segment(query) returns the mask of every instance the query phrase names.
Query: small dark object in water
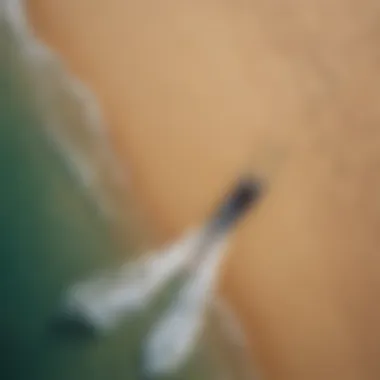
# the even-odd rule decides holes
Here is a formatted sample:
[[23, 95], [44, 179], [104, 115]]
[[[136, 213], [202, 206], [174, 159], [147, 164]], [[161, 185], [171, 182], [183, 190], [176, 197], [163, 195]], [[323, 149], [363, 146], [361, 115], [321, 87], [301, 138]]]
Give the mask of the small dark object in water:
[[263, 187], [261, 181], [253, 178], [243, 178], [237, 185], [227, 199], [223, 202], [222, 206], [218, 211], [214, 220], [216, 226], [224, 230], [230, 228], [232, 224], [238, 220], [260, 197], [263, 191]]
[[95, 326], [84, 316], [80, 313], [69, 312], [65, 311], [60, 313], [53, 318], [51, 325], [52, 330], [58, 335], [63, 337], [67, 339], [81, 340], [86, 339], [92, 339], [96, 337], [97, 333]]

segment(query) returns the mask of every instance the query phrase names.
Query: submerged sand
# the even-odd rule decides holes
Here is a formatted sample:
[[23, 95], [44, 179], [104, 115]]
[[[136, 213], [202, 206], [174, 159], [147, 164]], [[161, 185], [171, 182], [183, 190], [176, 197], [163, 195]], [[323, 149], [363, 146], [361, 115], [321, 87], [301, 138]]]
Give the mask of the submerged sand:
[[234, 179], [247, 170], [264, 175], [271, 188], [259, 211], [240, 226], [227, 264], [224, 289], [242, 320], [260, 364], [270, 379], [374, 379], [380, 376], [378, 361], [380, 342], [378, 295], [380, 286], [378, 273], [379, 219], [378, 205], [380, 132], [376, 126], [379, 120], [378, 45], [380, 37], [377, 21], [380, 11], [375, 1], [236, 1], [111, 1], [105, 2], [92, 0], [56, 2], [34, 0], [28, 2], [30, 18], [39, 36], [58, 52], [71, 71], [82, 79], [97, 96], [112, 134], [112, 141], [120, 159], [128, 168], [133, 192], [147, 218], [162, 241], [175, 237], [186, 227], [200, 222]]

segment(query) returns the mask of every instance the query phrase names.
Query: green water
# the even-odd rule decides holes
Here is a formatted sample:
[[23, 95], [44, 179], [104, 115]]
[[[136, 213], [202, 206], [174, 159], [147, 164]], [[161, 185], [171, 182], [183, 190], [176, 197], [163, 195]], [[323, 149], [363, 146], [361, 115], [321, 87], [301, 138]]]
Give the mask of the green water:
[[[41, 132], [40, 120], [31, 107], [25, 89], [17, 84], [17, 75], [12, 58], [12, 49], [9, 45], [0, 55], [0, 290], [0, 380], [76, 380], [137, 379], [141, 339], [156, 314], [155, 310], [133, 321], [125, 321], [124, 325], [110, 336], [96, 340], [79, 340], [62, 339], [52, 332], [50, 321], [56, 310], [63, 292], [69, 285], [93, 272], [116, 263], [122, 255], [128, 254], [128, 247], [117, 246], [112, 238], [109, 226], [86, 196], [81, 187], [71, 177], [62, 160], [46, 140]], [[198, 350], [193, 359], [176, 378], [183, 379], [203, 379], [220, 378], [209, 364], [205, 364], [208, 358], [204, 347]]]

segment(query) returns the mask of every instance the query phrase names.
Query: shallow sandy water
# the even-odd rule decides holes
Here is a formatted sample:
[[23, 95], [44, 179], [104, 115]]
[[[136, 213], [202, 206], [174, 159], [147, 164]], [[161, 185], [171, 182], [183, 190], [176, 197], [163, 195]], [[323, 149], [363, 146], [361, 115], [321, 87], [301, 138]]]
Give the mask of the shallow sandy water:
[[379, 81], [378, 76], [379, 8], [375, 1], [233, 1], [218, 2], [208, 1], [107, 1], [60, 1], [29, 0], [30, 16], [39, 35], [59, 52], [70, 69], [96, 93], [112, 130], [114, 143], [121, 160], [127, 162], [134, 192], [153, 227], [164, 241], [176, 236], [186, 227], [203, 219], [229, 183], [248, 167], [268, 179], [270, 190], [259, 211], [247, 219], [237, 233], [226, 271], [224, 288], [243, 321], [260, 363], [271, 379], [375, 379], [379, 377], [378, 355], [380, 342], [378, 295], [379, 291], [378, 269], [379, 181]]

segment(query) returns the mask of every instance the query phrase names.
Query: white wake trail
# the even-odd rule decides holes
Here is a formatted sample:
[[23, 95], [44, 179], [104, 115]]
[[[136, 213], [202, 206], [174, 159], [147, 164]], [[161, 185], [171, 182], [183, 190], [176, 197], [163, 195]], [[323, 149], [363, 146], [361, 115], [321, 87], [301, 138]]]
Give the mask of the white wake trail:
[[214, 294], [214, 287], [216, 283], [219, 266], [227, 249], [227, 238], [223, 235], [218, 235], [211, 243], [200, 262], [196, 263], [197, 267], [189, 277], [186, 283], [178, 293], [174, 301], [164, 315], [154, 326], [143, 347], [143, 355], [142, 370], [148, 378], [155, 378], [156, 376], [169, 375], [176, 371], [191, 355], [195, 348], [205, 322], [205, 316], [207, 309]]
[[64, 298], [62, 308], [67, 315], [85, 320], [99, 332], [106, 332], [114, 329], [123, 317], [142, 311], [173, 277], [186, 267], [198, 250], [205, 237], [206, 228], [194, 229], [178, 241], [164, 249], [146, 254], [136, 261], [125, 265], [114, 273], [110, 273], [103, 276], [77, 283], [69, 289]]

